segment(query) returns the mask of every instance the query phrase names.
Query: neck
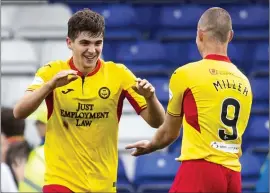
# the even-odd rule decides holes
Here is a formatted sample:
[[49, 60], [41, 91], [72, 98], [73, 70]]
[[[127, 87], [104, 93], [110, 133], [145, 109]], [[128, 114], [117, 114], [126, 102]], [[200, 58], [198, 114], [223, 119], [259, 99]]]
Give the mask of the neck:
[[79, 62], [78, 61], [74, 56], [73, 58], [73, 62], [75, 67], [85, 76], [86, 76], [93, 71], [94, 71], [95, 67], [96, 69], [97, 63], [94, 64], [88, 67], [85, 67]]
[[205, 49], [203, 50], [202, 55], [203, 58], [210, 54], [220, 55], [225, 56], [227, 56], [227, 46], [228, 48], [227, 44], [223, 45], [219, 44], [208, 44], [204, 46]]

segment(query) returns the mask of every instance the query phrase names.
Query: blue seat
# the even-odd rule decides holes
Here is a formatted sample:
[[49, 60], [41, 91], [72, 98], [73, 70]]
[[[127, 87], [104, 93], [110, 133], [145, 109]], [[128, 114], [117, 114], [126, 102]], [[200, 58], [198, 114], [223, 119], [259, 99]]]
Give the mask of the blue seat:
[[112, 4], [113, 5], [95, 6], [91, 6], [90, 9], [99, 13], [104, 16], [106, 25], [105, 39], [108, 40], [136, 40], [141, 38], [141, 31], [136, 28], [137, 18], [136, 13], [132, 6], [121, 4], [120, 5]]
[[193, 3], [208, 4], [212, 6], [219, 6], [221, 4], [237, 4], [250, 3], [250, 0], [215, 0], [214, 2], [211, 0], [202, 0], [204, 1], [198, 0], [189, 0]]
[[137, 158], [136, 163], [135, 177], [134, 182], [137, 188], [137, 192], [145, 192], [149, 193], [153, 192], [168, 192], [169, 188], [170, 188], [178, 169], [180, 165], [180, 163], [176, 161], [175, 160], [175, 156], [170, 154], [163, 154], [159, 152], [156, 152], [151, 154], [142, 156]]
[[247, 144], [249, 149], [253, 151], [257, 151], [267, 153], [269, 149], [269, 120], [268, 115], [252, 115], [250, 118], [246, 131], [243, 137], [244, 142], [242, 142]]
[[121, 44], [118, 49], [117, 51], [116, 60], [119, 62], [125, 63], [130, 69], [133, 69], [135, 74], [139, 74], [146, 73], [146, 74], [165, 73], [171, 69], [167, 68], [171, 65], [169, 63], [168, 65], [168, 60], [166, 56], [166, 51], [162, 44], [159, 43], [154, 41], [140, 41], [135, 43], [129, 44]]
[[149, 77], [148, 79], [151, 84], [155, 87], [155, 91], [158, 99], [159, 99], [162, 104], [167, 104], [169, 99], [169, 91], [168, 93], [169, 85], [169, 78], [165, 77]]
[[190, 43], [189, 46], [188, 58], [189, 62], [195, 62], [202, 59], [202, 56], [200, 54], [196, 44], [194, 43]]
[[249, 30], [243, 29], [235, 29], [234, 32], [234, 40], [246, 41], [251, 40], [268, 40], [269, 36], [269, 30], [267, 29], [259, 29], [256, 28], [252, 29], [247, 29]]
[[180, 6], [177, 5], [173, 6], [165, 6], [161, 8], [160, 13], [160, 18], [159, 22], [160, 26], [163, 29], [157, 30], [156, 35], [155, 35], [157, 39], [167, 40], [184, 39], [190, 39], [194, 40], [196, 36], [196, 30], [197, 22], [198, 22], [201, 15], [205, 10], [203, 7], [194, 5], [186, 5]]
[[264, 115], [268, 115], [269, 113], [269, 102], [267, 101], [253, 101], [252, 106], [252, 110], [250, 111], [254, 114]]
[[119, 158], [118, 161], [118, 169], [117, 186], [117, 192], [124, 193], [133, 193], [134, 191], [134, 189], [127, 177], [126, 174], [125, 168], [123, 162], [121, 158]]
[[227, 8], [228, 12], [230, 13], [233, 23], [234, 28], [240, 29], [257, 28], [268, 28], [269, 23], [268, 14], [269, 14], [268, 7], [266, 7], [262, 5], [257, 5], [251, 4], [253, 5], [245, 6], [231, 6]]
[[240, 163], [242, 164], [242, 169], [241, 173], [242, 179], [242, 187], [243, 191], [247, 191], [251, 192], [251, 191], [255, 190], [256, 181], [258, 180], [260, 171], [261, 165], [258, 159], [253, 155], [248, 152], [245, 152], [240, 159]]
[[250, 81], [253, 94], [253, 99], [252, 112], [255, 113], [264, 114], [268, 114], [269, 112], [269, 78], [267, 77], [253, 77], [255, 78], [250, 78]]
[[269, 192], [269, 154], [268, 156], [264, 161], [262, 168], [261, 167], [260, 177], [256, 184], [256, 192]]
[[168, 42], [163, 44], [167, 52], [168, 58], [174, 67], [176, 70], [176, 68], [181, 66], [189, 62], [188, 60], [188, 56], [189, 50], [188, 51], [189, 45], [188, 43], [176, 42], [178, 43]]
[[230, 14], [232, 18], [235, 34], [234, 38], [237, 39], [268, 39], [269, 35], [268, 27], [269, 21], [268, 16], [269, 14], [268, 7], [260, 5], [250, 5], [248, 6], [231, 6], [227, 8], [226, 8]]
[[255, 54], [254, 59], [253, 67], [253, 71], [252, 75], [255, 76], [269, 76], [269, 46], [268, 42], [263, 42], [265, 43], [258, 43], [256, 46]]
[[[170, 145], [168, 147], [168, 152], [170, 153], [174, 153], [178, 156], [180, 155], [181, 151], [182, 139], [182, 135], [183, 131], [181, 131], [181, 133], [179, 137]], [[183, 130], [183, 128], [180, 129]]]
[[157, 19], [159, 14], [159, 8], [157, 7], [146, 4], [133, 4], [133, 7], [136, 13], [138, 19], [136, 24], [139, 29], [140, 29], [144, 32], [150, 32], [146, 30], [156, 29], [154, 28], [157, 27], [158, 21]]
[[157, 42], [153, 41], [140, 41], [133, 44], [121, 44], [119, 47], [117, 54], [117, 60], [127, 62], [142, 63], [157, 62], [166, 61], [166, 51], [163, 46], [163, 45]]
[[192, 5], [184, 5], [182, 6], [165, 6], [161, 8], [160, 19], [160, 23], [162, 27], [166, 27], [171, 28], [169, 27], [178, 28], [196, 28], [198, 22], [201, 16], [201, 14], [206, 10], [200, 6]]
[[263, 101], [268, 102], [269, 100], [269, 78], [267, 77], [260, 77], [256, 78], [251, 78], [250, 80], [251, 86], [253, 93], [253, 100], [256, 101]]
[[103, 57], [105, 61], [111, 61], [109, 60], [115, 61], [116, 55], [116, 50], [114, 49], [116, 45], [116, 44], [109, 43], [106, 41], [105, 43], [104, 41], [103, 49], [102, 53], [104, 57]]

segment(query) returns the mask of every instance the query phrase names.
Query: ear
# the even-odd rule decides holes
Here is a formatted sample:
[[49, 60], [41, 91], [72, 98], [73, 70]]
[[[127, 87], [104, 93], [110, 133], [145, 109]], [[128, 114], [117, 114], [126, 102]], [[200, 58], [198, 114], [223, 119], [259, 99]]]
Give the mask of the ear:
[[233, 39], [234, 33], [234, 31], [232, 29], [229, 34], [229, 42]]
[[198, 39], [201, 41], [203, 41], [203, 31], [200, 29], [198, 29], [197, 32]]
[[66, 37], [67, 48], [68, 47], [71, 51], [72, 49], [72, 40], [68, 37]]

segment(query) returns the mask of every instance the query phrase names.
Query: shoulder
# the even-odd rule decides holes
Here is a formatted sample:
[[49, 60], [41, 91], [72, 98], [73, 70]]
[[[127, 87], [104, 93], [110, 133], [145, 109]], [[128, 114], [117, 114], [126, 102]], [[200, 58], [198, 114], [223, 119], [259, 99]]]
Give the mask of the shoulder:
[[120, 71], [124, 71], [129, 69], [125, 66], [125, 65], [121, 63], [117, 63], [112, 61], [104, 61], [102, 60], [103, 63], [105, 68], [109, 68], [107, 69], [114, 71], [118, 71], [118, 72]]
[[47, 62], [47, 63], [40, 67], [37, 71], [37, 75], [40, 76], [38, 75], [45, 76], [51, 76], [56, 74], [60, 71], [62, 70], [69, 69], [69, 66], [68, 61], [60, 60], [54, 60]]
[[48, 69], [53, 70], [55, 71], [60, 70], [64, 68], [68, 67], [68, 61], [60, 60], [53, 60], [48, 62], [42, 66], [41, 67], [40, 69]]
[[184, 64], [183, 66], [179, 67], [174, 71], [172, 75], [177, 76], [181, 76], [185, 75], [190, 72], [195, 70], [193, 69], [196, 68], [200, 63], [200, 61], [197, 62], [195, 62]]

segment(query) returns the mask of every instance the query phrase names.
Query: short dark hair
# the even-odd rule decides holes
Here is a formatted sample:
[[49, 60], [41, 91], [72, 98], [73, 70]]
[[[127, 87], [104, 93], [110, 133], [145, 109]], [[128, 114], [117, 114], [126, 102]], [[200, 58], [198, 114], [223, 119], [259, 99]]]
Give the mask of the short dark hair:
[[31, 147], [27, 141], [19, 141], [21, 142], [16, 142], [10, 145], [7, 151], [6, 156], [6, 162], [8, 166], [9, 166], [13, 176], [15, 182], [18, 188], [18, 180], [16, 177], [16, 175], [13, 167], [11, 166], [13, 165], [17, 165], [18, 163], [18, 161], [25, 159], [27, 162], [28, 158], [28, 157], [33, 148]]
[[73, 14], [73, 16], [69, 19], [68, 24], [68, 37], [72, 40], [74, 41], [78, 36], [79, 33], [84, 31], [88, 31], [92, 36], [97, 36], [97, 37], [101, 35], [104, 36], [105, 26], [105, 21], [103, 16], [98, 13], [91, 10], [87, 8], [85, 8], [85, 9], [77, 11], [77, 12]]
[[6, 107], [2, 107], [1, 110], [1, 131], [5, 134], [7, 138], [14, 136], [22, 136], [24, 135], [25, 127], [25, 120], [21, 119], [15, 119], [14, 115], [13, 114], [13, 109], [11, 108]]

